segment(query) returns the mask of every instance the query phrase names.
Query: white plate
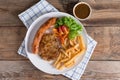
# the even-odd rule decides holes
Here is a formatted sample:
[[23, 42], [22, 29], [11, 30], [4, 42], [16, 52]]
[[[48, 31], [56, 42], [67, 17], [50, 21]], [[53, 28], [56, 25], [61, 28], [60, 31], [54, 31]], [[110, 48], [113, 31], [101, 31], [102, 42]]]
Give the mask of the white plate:
[[50, 18], [52, 17], [56, 17], [60, 18], [58, 17], [68, 16], [72, 17], [75, 21], [76, 19], [76, 22], [80, 24], [81, 25], [82, 25], [83, 29], [82, 35], [83, 35], [86, 47], [87, 47], [87, 39], [86, 35], [87, 35], [85, 28], [83, 26], [80, 22], [81, 21], [79, 21], [75, 18], [69, 14], [61, 12], [50, 12], [52, 13], [48, 13], [41, 16], [33, 22], [29, 29], [28, 29], [25, 40], [25, 49], [27, 53], [29, 59], [35, 67], [36, 67], [40, 70], [47, 73], [52, 74], [60, 74], [64, 73], [69, 70], [73, 68], [80, 63], [83, 58], [85, 53], [81, 56], [79, 57], [78, 58], [75, 65], [73, 67], [64, 69], [65, 70], [58, 70], [53, 67], [52, 62], [49, 62], [42, 59], [41, 58], [39, 55], [35, 54], [33, 54], [31, 48], [32, 50], [32, 45], [34, 37], [36, 33], [40, 26]]

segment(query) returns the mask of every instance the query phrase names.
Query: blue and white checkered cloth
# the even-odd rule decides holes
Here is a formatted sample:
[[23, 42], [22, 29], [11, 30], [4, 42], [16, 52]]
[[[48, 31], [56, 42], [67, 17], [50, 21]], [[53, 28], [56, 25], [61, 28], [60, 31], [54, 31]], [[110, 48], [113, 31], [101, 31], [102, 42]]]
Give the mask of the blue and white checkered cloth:
[[[53, 12], [57, 12], [58, 10], [45, 0], [42, 0], [40, 1], [36, 4], [25, 11], [18, 15], [21, 20], [28, 29], [34, 20], [35, 20], [40, 16], [46, 13]], [[73, 80], [79, 80], [81, 77], [87, 65], [92, 54], [97, 43], [95, 40], [93, 40], [89, 35], [88, 38], [88, 46], [87, 51], [81, 63], [78, 65], [73, 69], [63, 74], [65, 76]], [[24, 56], [27, 57], [25, 50], [25, 47], [24, 40], [20, 47], [18, 51], [19, 54]]]

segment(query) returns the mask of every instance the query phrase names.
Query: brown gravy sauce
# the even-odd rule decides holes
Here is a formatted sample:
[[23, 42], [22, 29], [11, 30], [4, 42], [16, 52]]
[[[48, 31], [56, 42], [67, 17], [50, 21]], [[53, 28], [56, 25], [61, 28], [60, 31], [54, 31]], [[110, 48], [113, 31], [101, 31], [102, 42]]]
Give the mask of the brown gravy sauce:
[[90, 13], [90, 9], [89, 6], [83, 3], [78, 5], [77, 5], [75, 9], [75, 13], [77, 17], [83, 19], [88, 17]]

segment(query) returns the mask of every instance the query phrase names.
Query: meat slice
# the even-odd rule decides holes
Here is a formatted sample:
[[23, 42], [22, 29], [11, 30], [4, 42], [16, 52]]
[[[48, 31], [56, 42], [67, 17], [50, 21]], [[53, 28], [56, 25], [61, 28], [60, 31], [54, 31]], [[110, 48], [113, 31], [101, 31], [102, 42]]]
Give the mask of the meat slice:
[[53, 36], [52, 32], [51, 34], [44, 34], [41, 40], [39, 48], [40, 50], [39, 54], [41, 57], [42, 58], [45, 60], [49, 61], [50, 60], [54, 60], [58, 57], [59, 53], [59, 42], [57, 36], [56, 38], [54, 34]]

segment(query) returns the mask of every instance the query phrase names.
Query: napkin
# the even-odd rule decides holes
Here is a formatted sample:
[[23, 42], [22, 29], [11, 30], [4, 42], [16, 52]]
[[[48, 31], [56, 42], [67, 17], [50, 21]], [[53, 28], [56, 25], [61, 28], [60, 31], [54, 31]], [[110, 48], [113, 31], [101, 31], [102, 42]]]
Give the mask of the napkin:
[[[46, 13], [53, 12], [57, 12], [58, 10], [52, 5], [45, 0], [42, 0], [40, 1], [25, 11], [18, 15], [20, 19], [24, 24], [27, 28], [28, 29], [34, 20], [35, 20], [40, 16]], [[71, 70], [67, 72], [62, 74], [63, 75], [73, 80], [80, 80], [81, 77], [83, 73], [84, 72], [87, 65], [92, 54], [97, 43], [97, 42], [88, 35], [87, 34], [88, 46], [88, 47], [84, 57], [80, 63], [81, 64], [79, 64], [74, 68]], [[19, 49], [18, 50], [18, 54], [19, 54], [26, 57], [27, 59], [27, 55], [25, 51], [25, 46], [24, 41], [23, 41]]]

